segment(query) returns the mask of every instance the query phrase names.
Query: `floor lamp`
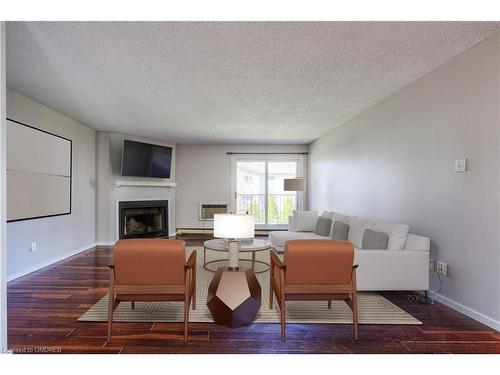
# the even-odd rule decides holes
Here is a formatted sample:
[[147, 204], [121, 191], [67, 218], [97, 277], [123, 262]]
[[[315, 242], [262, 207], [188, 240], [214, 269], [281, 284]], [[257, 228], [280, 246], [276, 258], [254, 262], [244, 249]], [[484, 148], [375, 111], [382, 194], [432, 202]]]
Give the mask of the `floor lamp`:
[[[295, 177], [297, 178], [292, 178], [284, 179], [284, 185], [283, 187], [284, 191], [304, 192], [306, 189], [306, 179], [301, 177]], [[303, 207], [305, 208], [305, 203], [303, 203]]]

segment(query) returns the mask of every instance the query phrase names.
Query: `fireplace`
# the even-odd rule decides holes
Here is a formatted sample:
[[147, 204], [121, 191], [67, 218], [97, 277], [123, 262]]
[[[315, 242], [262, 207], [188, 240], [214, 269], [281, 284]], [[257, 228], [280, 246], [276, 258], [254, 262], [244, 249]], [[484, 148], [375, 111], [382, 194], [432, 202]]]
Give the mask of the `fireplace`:
[[119, 202], [119, 239], [138, 238], [151, 238], [168, 236], [168, 200], [159, 200], [157, 201], [123, 201]]

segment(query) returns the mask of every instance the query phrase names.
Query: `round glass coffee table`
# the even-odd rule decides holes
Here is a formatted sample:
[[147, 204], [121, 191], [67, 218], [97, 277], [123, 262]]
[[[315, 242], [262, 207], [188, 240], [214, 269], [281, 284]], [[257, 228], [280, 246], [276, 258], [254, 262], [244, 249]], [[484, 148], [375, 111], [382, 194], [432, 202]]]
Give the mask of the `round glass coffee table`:
[[[270, 250], [272, 245], [266, 240], [252, 239], [254, 240], [245, 240], [241, 241], [241, 247], [239, 251], [241, 253], [251, 253], [251, 259], [240, 259], [239, 262], [251, 262], [251, 268], [256, 274], [265, 272], [269, 270], [269, 263], [260, 260], [256, 260], [256, 252]], [[203, 266], [205, 270], [216, 273], [219, 267], [214, 267], [213, 265], [220, 262], [227, 262], [229, 258], [223, 258], [212, 260], [207, 262], [206, 252], [208, 250], [220, 252], [228, 252], [228, 245], [227, 240], [221, 239], [213, 239], [204, 242], [203, 262]], [[262, 265], [266, 268], [256, 271], [255, 269], [256, 264]], [[212, 267], [208, 266], [212, 265]]]

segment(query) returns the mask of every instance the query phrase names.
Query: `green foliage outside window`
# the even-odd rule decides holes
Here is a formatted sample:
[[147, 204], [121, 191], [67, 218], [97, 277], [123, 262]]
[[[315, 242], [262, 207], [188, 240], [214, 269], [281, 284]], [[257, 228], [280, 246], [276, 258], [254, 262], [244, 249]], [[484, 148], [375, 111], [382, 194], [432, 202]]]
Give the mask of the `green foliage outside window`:
[[[268, 207], [267, 205], [268, 221], [271, 224], [286, 224], [288, 221], [288, 216], [292, 215], [296, 205], [296, 198], [294, 195], [284, 194], [272, 194], [268, 196]], [[243, 194], [238, 196], [237, 201], [238, 213], [245, 213], [247, 212], [254, 215], [256, 223], [265, 223], [265, 217], [264, 194]]]

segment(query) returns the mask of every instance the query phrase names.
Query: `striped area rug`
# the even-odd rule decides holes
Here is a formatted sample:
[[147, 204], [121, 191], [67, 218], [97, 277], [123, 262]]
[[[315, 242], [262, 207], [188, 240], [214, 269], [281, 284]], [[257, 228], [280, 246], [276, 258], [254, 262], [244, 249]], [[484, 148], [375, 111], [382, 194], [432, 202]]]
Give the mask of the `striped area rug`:
[[[342, 301], [333, 301], [331, 311], [327, 306], [327, 301], [292, 301], [286, 303], [286, 315], [288, 323], [311, 323], [340, 324], [352, 322], [352, 314], [348, 306]], [[391, 324], [414, 325], [422, 324], [421, 322], [377, 293], [358, 292], [358, 315], [360, 324]], [[125, 302], [119, 305], [115, 311], [113, 319], [116, 322], [183, 322], [183, 302], [137, 302], [134, 311], [129, 303]], [[214, 322], [206, 305], [209, 284], [214, 274], [203, 269], [203, 247], [189, 247], [187, 252], [197, 251], [197, 299], [196, 310], [190, 310], [189, 322]], [[279, 323], [279, 310], [276, 303], [273, 309], [269, 309], [268, 305], [269, 285], [269, 272], [264, 272], [256, 275], [262, 288], [262, 306], [255, 320], [256, 323]], [[106, 295], [80, 317], [78, 321], [107, 321], [108, 295]], [[207, 251], [207, 260], [215, 260], [227, 254]], [[257, 253], [257, 260], [268, 262], [270, 254], [266, 251]], [[227, 266], [225, 260], [211, 265], [217, 267]], [[257, 264], [256, 271], [264, 266]], [[247, 266], [247, 262], [243, 261], [240, 265]], [[243, 254], [242, 258], [247, 257], [251, 254]]]

